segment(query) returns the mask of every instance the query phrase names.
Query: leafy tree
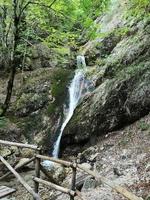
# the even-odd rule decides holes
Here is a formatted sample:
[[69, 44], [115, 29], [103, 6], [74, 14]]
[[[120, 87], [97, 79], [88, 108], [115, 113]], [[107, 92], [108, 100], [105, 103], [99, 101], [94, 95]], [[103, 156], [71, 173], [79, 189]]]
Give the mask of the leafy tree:
[[[7, 93], [5, 101], [2, 108], [2, 112], [0, 114], [1, 116], [4, 115], [9, 106], [12, 92], [15, 75], [17, 66], [19, 65], [18, 58], [21, 52], [20, 49], [20, 45], [22, 45], [22, 36], [24, 32], [24, 27], [26, 24], [26, 16], [27, 10], [30, 5], [31, 4], [35, 5], [44, 6], [43, 5], [36, 1], [19, 0], [11, 0], [13, 1], [8, 0], [4, 0], [0, 2], [1, 4], [1, 13], [2, 31], [2, 35], [1, 39], [2, 43], [2, 49], [4, 53], [9, 47], [10, 51], [10, 74], [7, 87]], [[50, 8], [56, 0], [53, 0], [50, 5], [45, 5]], [[10, 39], [10, 43], [8, 43], [8, 39]], [[9, 22], [6, 21], [8, 20]]]
[[29, 53], [31, 45], [42, 42], [51, 48], [57, 47], [65, 45], [72, 45], [76, 44], [77, 40], [81, 34], [85, 29], [86, 36], [88, 39], [95, 37], [96, 27], [94, 21], [99, 14], [107, 7], [109, 0], [42, 0], [0, 0], [0, 35], [1, 45], [0, 43], [2, 65], [4, 69], [9, 68], [10, 74], [7, 87], [7, 93], [5, 101], [2, 108], [2, 112], [0, 115], [4, 115], [9, 106], [13, 87], [13, 85], [17, 67], [23, 67], [25, 60], [25, 56]]

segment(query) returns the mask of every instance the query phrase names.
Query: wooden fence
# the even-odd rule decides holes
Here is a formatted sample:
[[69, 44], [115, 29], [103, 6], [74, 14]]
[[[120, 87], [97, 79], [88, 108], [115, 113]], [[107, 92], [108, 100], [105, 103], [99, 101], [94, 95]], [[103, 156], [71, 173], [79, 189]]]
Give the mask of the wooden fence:
[[[12, 142], [0, 140], [0, 144], [3, 145], [12, 146], [16, 146], [20, 148], [27, 148], [31, 149], [35, 151], [35, 157], [32, 158], [25, 162], [19, 166], [14, 168], [1, 156], [0, 157], [1, 162], [7, 167], [9, 171], [7, 173], [0, 177], [0, 181], [7, 177], [8, 176], [12, 173], [18, 180], [28, 192], [32, 195], [34, 200], [39, 200], [41, 199], [39, 193], [39, 184], [47, 185], [48, 186], [63, 193], [65, 193], [69, 195], [70, 196], [70, 200], [74, 200], [75, 195], [76, 197], [77, 195], [79, 199], [83, 200], [82, 194], [76, 188], [76, 178], [77, 170], [79, 169], [90, 175], [102, 183], [107, 185], [117, 192], [119, 193], [126, 198], [130, 200], [142, 200], [142, 198], [135, 195], [123, 187], [119, 186], [115, 186], [115, 184], [106, 178], [101, 176], [96, 172], [90, 170], [81, 165], [74, 162], [65, 161], [63, 160], [41, 155], [41, 150], [38, 146], [26, 144]], [[71, 167], [72, 169], [72, 177], [70, 189], [66, 188], [63, 187], [51, 182], [47, 181], [44, 180], [40, 178], [40, 171], [42, 171], [47, 177], [49, 176], [47, 172], [41, 164], [42, 159], [43, 160], [48, 160], [52, 162], [57, 163], [66, 167]], [[35, 165], [35, 177], [33, 177], [34, 185], [34, 189], [31, 188], [17, 172], [17, 170], [27, 165], [34, 161]]]

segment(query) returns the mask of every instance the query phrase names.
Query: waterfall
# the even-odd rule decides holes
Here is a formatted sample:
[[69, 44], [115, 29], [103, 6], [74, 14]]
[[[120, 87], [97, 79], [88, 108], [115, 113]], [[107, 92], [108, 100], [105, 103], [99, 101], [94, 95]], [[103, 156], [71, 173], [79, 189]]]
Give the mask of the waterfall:
[[[68, 92], [69, 94], [69, 105], [67, 111], [65, 110], [64, 112], [65, 118], [60, 130], [59, 135], [55, 143], [54, 142], [54, 146], [52, 154], [53, 157], [58, 158], [59, 154], [60, 144], [62, 135], [65, 128], [68, 123], [73, 115], [74, 111], [77, 106], [80, 99], [82, 97], [83, 91], [85, 87], [86, 80], [85, 79], [84, 71], [86, 66], [85, 57], [83, 56], [77, 56], [77, 65], [78, 69], [75, 72], [74, 78], [72, 80], [69, 86]], [[43, 162], [43, 166], [48, 167], [48, 168], [52, 166], [52, 162], [46, 160]]]
[[77, 68], [80, 69], [82, 68], [83, 70], [86, 66], [86, 64], [85, 57], [80, 55], [78, 56], [77, 57]]
[[77, 106], [80, 99], [82, 95], [82, 92], [84, 88], [85, 77], [84, 74], [84, 69], [86, 66], [85, 57], [83, 56], [77, 56], [77, 67], [79, 68], [75, 71], [75, 75], [69, 87], [69, 106], [68, 111], [66, 115], [65, 119], [61, 127], [59, 135], [55, 144], [54, 145], [53, 154], [52, 152], [53, 157], [58, 158], [59, 151], [61, 138], [64, 130], [66, 126], [70, 120], [73, 115], [74, 111]]

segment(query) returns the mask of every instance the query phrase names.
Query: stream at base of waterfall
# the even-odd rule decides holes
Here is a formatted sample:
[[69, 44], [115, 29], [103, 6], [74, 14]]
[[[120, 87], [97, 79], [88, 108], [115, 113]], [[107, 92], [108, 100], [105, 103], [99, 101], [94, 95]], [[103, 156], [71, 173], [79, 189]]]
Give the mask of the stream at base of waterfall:
[[[58, 158], [59, 154], [60, 144], [62, 135], [65, 128], [68, 123], [73, 115], [74, 111], [78, 104], [80, 100], [89, 88], [89, 81], [86, 80], [85, 75], [86, 64], [84, 56], [77, 56], [77, 69], [75, 72], [74, 78], [72, 80], [69, 86], [68, 92], [69, 94], [69, 103], [67, 111], [65, 110], [64, 116], [65, 116], [57, 139], [55, 143], [54, 143], [52, 155], [54, 158]], [[45, 160], [43, 163], [43, 166], [48, 167], [49, 167], [53, 164], [49, 161]]]

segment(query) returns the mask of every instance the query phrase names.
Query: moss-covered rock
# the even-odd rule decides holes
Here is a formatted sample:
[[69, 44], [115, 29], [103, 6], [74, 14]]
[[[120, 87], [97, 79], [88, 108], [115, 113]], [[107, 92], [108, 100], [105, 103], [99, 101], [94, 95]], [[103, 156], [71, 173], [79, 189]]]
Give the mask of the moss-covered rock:
[[[94, 137], [107, 133], [111, 131], [122, 127], [129, 123], [131, 123], [136, 120], [150, 112], [150, 41], [149, 43], [150, 34], [149, 29], [150, 31], [149, 23], [146, 22], [143, 26], [136, 29], [137, 31], [130, 34], [125, 35], [118, 40], [110, 51], [104, 51], [105, 58], [101, 55], [97, 56], [96, 60], [94, 63], [94, 69], [91, 74], [92, 79], [95, 76], [96, 89], [90, 95], [85, 97], [83, 101], [77, 108], [73, 117], [66, 128], [63, 135], [62, 144], [72, 144], [79, 143], [77, 144], [85, 143], [88, 141], [93, 140]], [[110, 43], [113, 42], [113, 38], [110, 37]], [[105, 49], [107, 49], [107, 43], [105, 43]], [[98, 65], [95, 67], [95, 63]], [[137, 26], [135, 23], [134, 27]], [[143, 24], [145, 22], [142, 20]], [[109, 49], [109, 42], [108, 47]]]
[[[63, 69], [59, 68], [43, 68], [28, 72], [24, 72], [24, 79], [22, 80], [21, 74], [17, 74], [14, 86], [12, 101], [9, 109], [7, 118], [0, 118], [0, 131], [1, 139], [7, 139], [13, 141], [22, 141], [31, 143], [35, 143], [43, 147], [44, 150], [49, 150], [55, 136], [56, 128], [57, 130], [58, 120], [62, 115], [63, 104], [67, 95], [67, 87], [72, 74], [73, 74], [72, 70]], [[19, 135], [22, 134], [22, 137]], [[20, 137], [20, 139], [17, 138]]]
[[67, 86], [69, 81], [72, 76], [71, 75], [71, 70], [63, 69], [59, 68], [61, 69], [54, 70], [53, 76], [51, 78], [51, 93], [53, 97], [53, 102], [50, 106], [49, 104], [48, 111], [48, 113], [51, 114], [57, 109], [61, 106], [61, 107], [63, 106], [62, 102], [64, 102], [64, 101], [67, 96], [67, 89], [66, 85]]
[[70, 67], [71, 63], [71, 60], [75, 58], [71, 52], [70, 48], [66, 46], [60, 46], [53, 48], [49, 48], [46, 44], [42, 43], [40, 43], [35, 45], [31, 48], [31, 53], [30, 57], [27, 57], [26, 60], [26, 64], [28, 67], [30, 69], [35, 70], [33, 69], [46, 68], [52, 68], [57, 67], [66, 68]]
[[91, 96], [86, 98], [77, 109], [74, 115], [69, 124], [64, 132], [63, 141], [65, 143], [80, 143], [88, 140], [94, 136], [97, 136], [108, 132], [124, 126], [127, 124], [132, 122], [149, 113], [150, 109], [150, 78], [149, 69], [145, 70], [141, 70], [139, 77], [139, 72], [135, 74], [129, 78], [123, 79], [117, 79], [107, 80], [103, 83], [95, 90]]

